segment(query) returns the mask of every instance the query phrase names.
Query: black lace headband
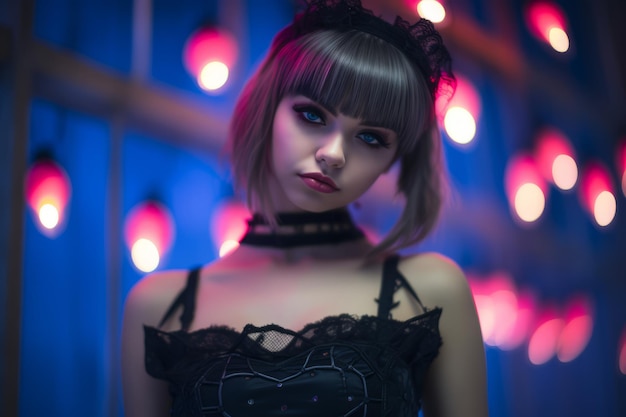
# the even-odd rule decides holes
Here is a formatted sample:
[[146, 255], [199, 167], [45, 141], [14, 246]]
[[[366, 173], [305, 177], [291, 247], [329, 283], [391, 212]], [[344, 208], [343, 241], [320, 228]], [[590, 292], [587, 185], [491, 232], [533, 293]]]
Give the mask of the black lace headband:
[[360, 0], [306, 0], [306, 9], [295, 17], [294, 22], [279, 35], [275, 42], [284, 44], [303, 35], [322, 29], [328, 29], [344, 31], [351, 30], [357, 30], [371, 34], [393, 45], [405, 54], [412, 63], [416, 64], [424, 76], [429, 88], [433, 100], [439, 95], [451, 96], [456, 85], [456, 81], [451, 69], [451, 57], [443, 42], [442, 38], [431, 22], [425, 19], [421, 19], [412, 24], [398, 16], [393, 24], [377, 16], [370, 10], [363, 7]]

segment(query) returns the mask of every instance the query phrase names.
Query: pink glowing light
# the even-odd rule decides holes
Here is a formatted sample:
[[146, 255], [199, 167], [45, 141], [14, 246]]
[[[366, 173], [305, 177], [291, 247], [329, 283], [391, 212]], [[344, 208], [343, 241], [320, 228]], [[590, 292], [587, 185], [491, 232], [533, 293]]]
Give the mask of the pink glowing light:
[[613, 220], [616, 213], [616, 200], [614, 195], [613, 188], [609, 173], [606, 167], [601, 163], [596, 161], [590, 163], [584, 168], [581, 180], [580, 197], [583, 205], [588, 212], [593, 215], [594, 219], [599, 226], [608, 226]]
[[591, 337], [593, 328], [593, 317], [591, 304], [588, 298], [584, 296], [579, 296], [570, 301], [566, 309], [565, 318], [565, 324], [560, 335], [557, 348], [557, 357], [562, 362], [570, 362], [580, 355], [587, 345]]
[[148, 201], [134, 207], [128, 214], [125, 224], [124, 232], [126, 244], [131, 251], [133, 262], [137, 268], [144, 272], [151, 272], [158, 266], [163, 255], [168, 250], [172, 243], [174, 232], [174, 225], [172, 217], [168, 209], [160, 203], [153, 201]]
[[246, 206], [240, 202], [236, 201], [229, 201], [216, 208], [211, 220], [211, 236], [216, 247], [220, 249], [220, 256], [224, 256], [237, 248], [239, 242], [247, 230], [247, 219], [251, 218], [251, 214]]
[[536, 163], [533, 157], [527, 154], [518, 154], [509, 161], [505, 174], [505, 185], [510, 206], [518, 219], [528, 223], [536, 221], [540, 217], [544, 210], [546, 201], [546, 193], [547, 187], [545, 182], [540, 174]]
[[37, 161], [32, 165], [27, 173], [25, 184], [25, 193], [26, 201], [38, 220], [38, 225], [41, 231], [49, 236], [53, 236], [59, 231], [59, 227], [65, 220], [66, 209], [71, 193], [71, 185], [68, 177], [65, 171], [60, 166], [50, 159], [42, 159]]
[[528, 355], [531, 363], [538, 365], [546, 363], [555, 355], [560, 335], [564, 325], [564, 320], [557, 316], [555, 309], [546, 309], [542, 315], [540, 315], [534, 330], [530, 338], [528, 346]]
[[567, 34], [567, 24], [565, 15], [561, 9], [552, 2], [544, 1], [535, 1], [526, 8], [526, 15], [527, 23], [531, 31], [536, 37], [552, 46], [557, 52], [566, 52], [569, 48], [569, 38]]
[[436, 111], [445, 128], [447, 134], [454, 142], [463, 145], [470, 143], [474, 139], [476, 132], [476, 124], [481, 112], [481, 101], [479, 93], [472, 83], [466, 78], [457, 74], [457, 84], [455, 92], [451, 99], [445, 95], [437, 98], [436, 105]]
[[234, 37], [224, 30], [213, 27], [202, 27], [193, 33], [186, 42], [183, 53], [183, 59], [186, 67], [189, 72], [197, 81], [200, 86], [206, 90], [216, 90], [220, 88], [227, 82], [230, 70], [236, 63], [238, 56], [238, 46]]
[[521, 344], [525, 339], [528, 329], [528, 325], [533, 313], [532, 299], [528, 295], [519, 296], [511, 278], [507, 273], [502, 272], [491, 275], [487, 279], [470, 277], [470, 285], [476, 306], [484, 343], [505, 350], [513, 349]]
[[576, 184], [578, 177], [578, 169], [573, 148], [570, 142], [564, 134], [555, 129], [545, 129], [539, 133], [534, 156], [540, 172], [545, 179], [553, 183], [559, 188], [563, 190], [569, 190]]

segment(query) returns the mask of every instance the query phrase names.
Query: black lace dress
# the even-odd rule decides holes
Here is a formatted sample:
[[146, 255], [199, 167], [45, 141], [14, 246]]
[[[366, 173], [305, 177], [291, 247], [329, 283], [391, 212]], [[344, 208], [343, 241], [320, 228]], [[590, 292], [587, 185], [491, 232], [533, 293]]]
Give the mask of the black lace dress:
[[379, 300], [378, 316], [355, 317], [350, 315], [332, 316], [306, 326], [298, 332], [273, 325], [258, 327], [248, 324], [242, 332], [221, 325], [187, 333], [193, 317], [198, 271], [191, 271], [186, 286], [164, 317], [164, 321], [182, 304], [182, 331], [165, 332], [153, 327], [145, 327], [145, 356], [147, 372], [154, 377], [168, 381], [173, 401], [171, 416], [260, 417], [273, 416], [374, 417], [383, 416], [416, 417], [419, 410], [425, 373], [438, 352], [441, 342], [438, 327], [441, 308], [424, 309], [424, 313], [406, 321], [392, 320], [390, 312], [394, 306], [393, 295], [401, 287], [410, 292], [421, 306], [418, 296], [397, 269], [397, 257], [385, 261]]

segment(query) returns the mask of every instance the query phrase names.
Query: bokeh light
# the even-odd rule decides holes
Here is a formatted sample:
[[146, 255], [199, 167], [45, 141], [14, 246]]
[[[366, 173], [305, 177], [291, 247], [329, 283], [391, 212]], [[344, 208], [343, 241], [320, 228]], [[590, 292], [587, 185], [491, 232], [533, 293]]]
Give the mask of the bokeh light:
[[534, 159], [530, 155], [521, 153], [515, 156], [509, 161], [505, 174], [505, 184], [510, 206], [516, 218], [526, 223], [531, 223], [536, 221], [540, 218], [544, 211], [546, 203], [546, 184], [540, 174]]
[[548, 32], [548, 39], [549, 43], [555, 51], [563, 53], [567, 51], [570, 45], [569, 38], [566, 32], [562, 28], [556, 27], [552, 27]]
[[443, 124], [448, 137], [456, 144], [465, 145], [470, 143], [474, 140], [477, 129], [477, 122], [480, 115], [482, 106], [480, 96], [477, 90], [471, 82], [464, 75], [456, 74], [457, 85], [454, 94], [451, 98], [444, 95], [437, 98], [436, 103], [436, 112], [439, 119]]
[[191, 34], [185, 45], [183, 53], [183, 59], [188, 72], [196, 79], [199, 86], [206, 91], [212, 92], [220, 89], [227, 83], [229, 75], [237, 60], [238, 56], [238, 46], [234, 37], [223, 29], [219, 29], [212, 26], [204, 26]]
[[570, 44], [569, 37], [567, 33], [567, 25], [564, 12], [558, 6], [551, 2], [542, 0], [531, 2], [526, 8], [526, 16], [527, 24], [533, 34], [539, 39], [547, 43], [556, 51], [562, 53], [569, 50]]
[[503, 350], [509, 350], [517, 347], [526, 339], [529, 323], [533, 316], [533, 306], [532, 297], [528, 294], [519, 295], [510, 275], [504, 272], [498, 272], [489, 276], [478, 278], [470, 275], [469, 280], [479, 319], [483, 340], [487, 345], [497, 347]]
[[205, 90], [211, 91], [219, 89], [227, 82], [229, 74], [229, 69], [223, 62], [215, 61], [206, 64], [202, 69], [198, 78], [199, 85]]
[[141, 238], [134, 242], [131, 249], [131, 258], [135, 266], [142, 272], [147, 273], [154, 271], [158, 267], [160, 260], [159, 250], [153, 242], [145, 238]]
[[71, 186], [69, 178], [64, 170], [51, 159], [44, 158], [36, 161], [29, 169], [27, 173], [25, 185], [25, 193], [26, 200], [37, 221], [36, 223], [42, 233], [50, 237], [56, 236], [60, 231], [65, 218], [66, 210], [71, 194]]
[[443, 22], [446, 16], [446, 12], [445, 8], [441, 2], [434, 0], [420, 0], [417, 5], [417, 12], [419, 16], [428, 20], [434, 23], [439, 23]]
[[219, 257], [223, 257], [227, 255], [237, 249], [240, 245], [238, 241], [234, 240], [225, 240], [221, 245], [219, 251]]
[[584, 168], [581, 179], [580, 197], [584, 207], [592, 216], [597, 225], [603, 227], [607, 226], [612, 223], [616, 215], [617, 205], [609, 173], [605, 166], [597, 160], [590, 163]]
[[239, 242], [247, 230], [247, 219], [251, 218], [251, 214], [247, 207], [242, 202], [233, 200], [228, 200], [219, 205], [212, 214], [210, 227], [210, 231], [214, 245], [218, 250], [219, 256], [222, 257], [233, 251], [239, 246]]
[[521, 185], [516, 191], [514, 199], [514, 205], [515, 211], [521, 220], [528, 222], [535, 222], [541, 215], [545, 208], [545, 196], [542, 190], [537, 184], [528, 182]]
[[444, 126], [449, 137], [458, 144], [466, 144], [470, 142], [474, 139], [476, 131], [476, 123], [471, 113], [466, 109], [462, 107], [451, 107], [446, 113], [444, 120]]
[[541, 130], [538, 134], [534, 154], [537, 165], [543, 177], [548, 181], [553, 182], [560, 190], [569, 190], [574, 187], [578, 179], [578, 169], [573, 148], [568, 138], [561, 132], [552, 128]]
[[578, 177], [578, 168], [576, 162], [572, 156], [564, 154], [560, 154], [554, 158], [554, 161], [552, 167], [552, 177], [554, 182], [557, 187], [563, 190], [569, 190], [573, 188], [577, 181]]
[[565, 324], [560, 334], [557, 349], [557, 357], [562, 362], [569, 362], [577, 358], [587, 345], [591, 337], [593, 328], [593, 316], [590, 302], [586, 296], [579, 296], [572, 299], [566, 309], [565, 318]]
[[599, 226], [608, 226], [613, 220], [616, 214], [617, 204], [615, 196], [609, 191], [606, 190], [599, 193], [596, 198], [594, 202], [593, 215], [596, 222]]
[[153, 200], [149, 200], [134, 207], [129, 213], [126, 219], [124, 230], [126, 244], [130, 249], [132, 261], [136, 268], [143, 272], [150, 272], [154, 270], [158, 267], [163, 256], [172, 244], [173, 238], [175, 232], [173, 219], [168, 209], [162, 204]]
[[564, 321], [556, 315], [555, 311], [551, 309], [546, 309], [546, 311], [541, 315], [529, 340], [528, 347], [528, 356], [531, 363], [538, 365], [546, 363], [555, 355], [560, 335], [564, 325]]
[[52, 204], [46, 203], [41, 206], [39, 210], [38, 215], [41, 225], [47, 229], [53, 229], [59, 224], [60, 216], [58, 208]]

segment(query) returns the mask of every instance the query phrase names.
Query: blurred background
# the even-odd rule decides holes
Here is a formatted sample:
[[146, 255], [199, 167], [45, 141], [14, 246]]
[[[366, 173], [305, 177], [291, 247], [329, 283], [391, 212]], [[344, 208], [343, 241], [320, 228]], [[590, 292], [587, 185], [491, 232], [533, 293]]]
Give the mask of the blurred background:
[[[216, 259], [237, 244], [247, 212], [233, 186], [223, 147], [234, 102], [244, 83], [258, 65], [276, 32], [291, 20], [296, 3], [288, 0], [0, 0], [0, 204], [1, 408], [6, 416], [122, 416], [119, 367], [119, 339], [123, 304], [130, 287], [152, 270], [190, 267]], [[620, 0], [378, 0], [363, 3], [385, 17], [400, 15], [412, 22], [421, 15], [435, 21], [453, 55], [459, 87], [451, 102], [438, 109], [452, 192], [439, 227], [427, 241], [410, 251], [437, 250], [457, 261], [466, 271], [474, 293], [487, 352], [490, 416], [626, 416], [626, 61], [626, 3]], [[378, 182], [353, 210], [355, 218], [374, 239], [391, 226], [402, 204], [392, 193], [393, 171]]]

